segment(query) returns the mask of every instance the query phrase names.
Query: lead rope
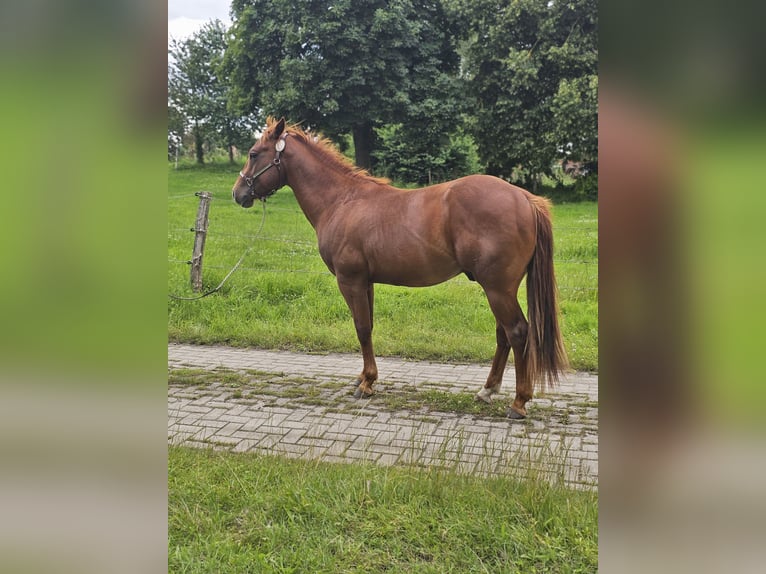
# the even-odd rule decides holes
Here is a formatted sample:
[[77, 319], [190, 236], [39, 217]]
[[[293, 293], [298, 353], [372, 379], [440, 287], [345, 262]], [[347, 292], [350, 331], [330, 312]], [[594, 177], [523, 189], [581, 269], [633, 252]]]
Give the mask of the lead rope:
[[240, 258], [219, 284], [215, 288], [197, 296], [191, 297], [184, 297], [169, 293], [169, 297], [178, 300], [197, 300], [208, 296], [219, 291], [229, 278], [238, 268], [244, 260], [246, 256], [255, 245], [255, 242], [263, 228], [265, 222], [266, 208], [265, 198], [262, 202], [263, 209], [261, 222], [251, 245], [245, 250]]

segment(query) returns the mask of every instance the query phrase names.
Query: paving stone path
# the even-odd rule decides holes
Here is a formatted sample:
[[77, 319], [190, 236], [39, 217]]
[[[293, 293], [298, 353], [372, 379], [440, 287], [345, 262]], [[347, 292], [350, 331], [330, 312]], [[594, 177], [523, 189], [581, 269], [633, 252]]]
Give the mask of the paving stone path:
[[[589, 373], [569, 373], [556, 389], [534, 399], [528, 406], [528, 419], [516, 422], [499, 415], [503, 409], [477, 408], [471, 398], [485, 381], [490, 365], [420, 362], [382, 357], [378, 359], [380, 378], [372, 399], [354, 400], [352, 381], [361, 369], [361, 357], [356, 354], [315, 355], [214, 346], [169, 344], [168, 433], [169, 443], [231, 450], [235, 452], [264, 452], [336, 462], [367, 461], [378, 464], [449, 468], [460, 472], [486, 475], [509, 474], [564, 481], [574, 487], [596, 487], [598, 478], [598, 377]], [[515, 383], [513, 367], [508, 367], [499, 401], [512, 400]], [[448, 410], [445, 396], [471, 409]]]

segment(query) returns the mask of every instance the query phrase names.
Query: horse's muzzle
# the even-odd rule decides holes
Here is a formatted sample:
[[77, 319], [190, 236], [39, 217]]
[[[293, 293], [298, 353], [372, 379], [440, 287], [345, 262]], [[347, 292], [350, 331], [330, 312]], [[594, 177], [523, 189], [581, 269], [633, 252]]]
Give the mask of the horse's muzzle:
[[239, 205], [244, 208], [250, 208], [254, 204], [255, 198], [253, 194], [251, 189], [243, 186], [241, 187], [236, 187], [232, 189], [232, 196], [235, 202]]

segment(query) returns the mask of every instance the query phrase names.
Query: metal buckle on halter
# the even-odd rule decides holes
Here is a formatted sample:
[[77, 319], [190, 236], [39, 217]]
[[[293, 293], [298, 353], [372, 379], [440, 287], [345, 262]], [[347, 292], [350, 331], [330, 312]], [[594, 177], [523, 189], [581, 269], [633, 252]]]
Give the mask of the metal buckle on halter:
[[245, 180], [246, 184], [247, 184], [248, 188], [252, 188], [253, 184], [253, 180], [247, 176], [241, 171], [240, 170], [239, 175], [240, 177]]

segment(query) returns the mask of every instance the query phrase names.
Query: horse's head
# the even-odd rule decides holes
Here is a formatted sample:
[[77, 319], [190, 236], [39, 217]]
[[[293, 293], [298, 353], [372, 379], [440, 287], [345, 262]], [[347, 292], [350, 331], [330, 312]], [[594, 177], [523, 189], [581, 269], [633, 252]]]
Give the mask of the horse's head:
[[232, 197], [238, 204], [245, 208], [251, 207], [256, 199], [264, 199], [276, 192], [278, 188], [285, 184], [286, 178], [281, 162], [281, 154], [285, 147], [287, 132], [285, 132], [285, 120], [283, 118], [268, 128], [260, 140], [250, 148], [247, 163], [239, 175], [232, 190]]

